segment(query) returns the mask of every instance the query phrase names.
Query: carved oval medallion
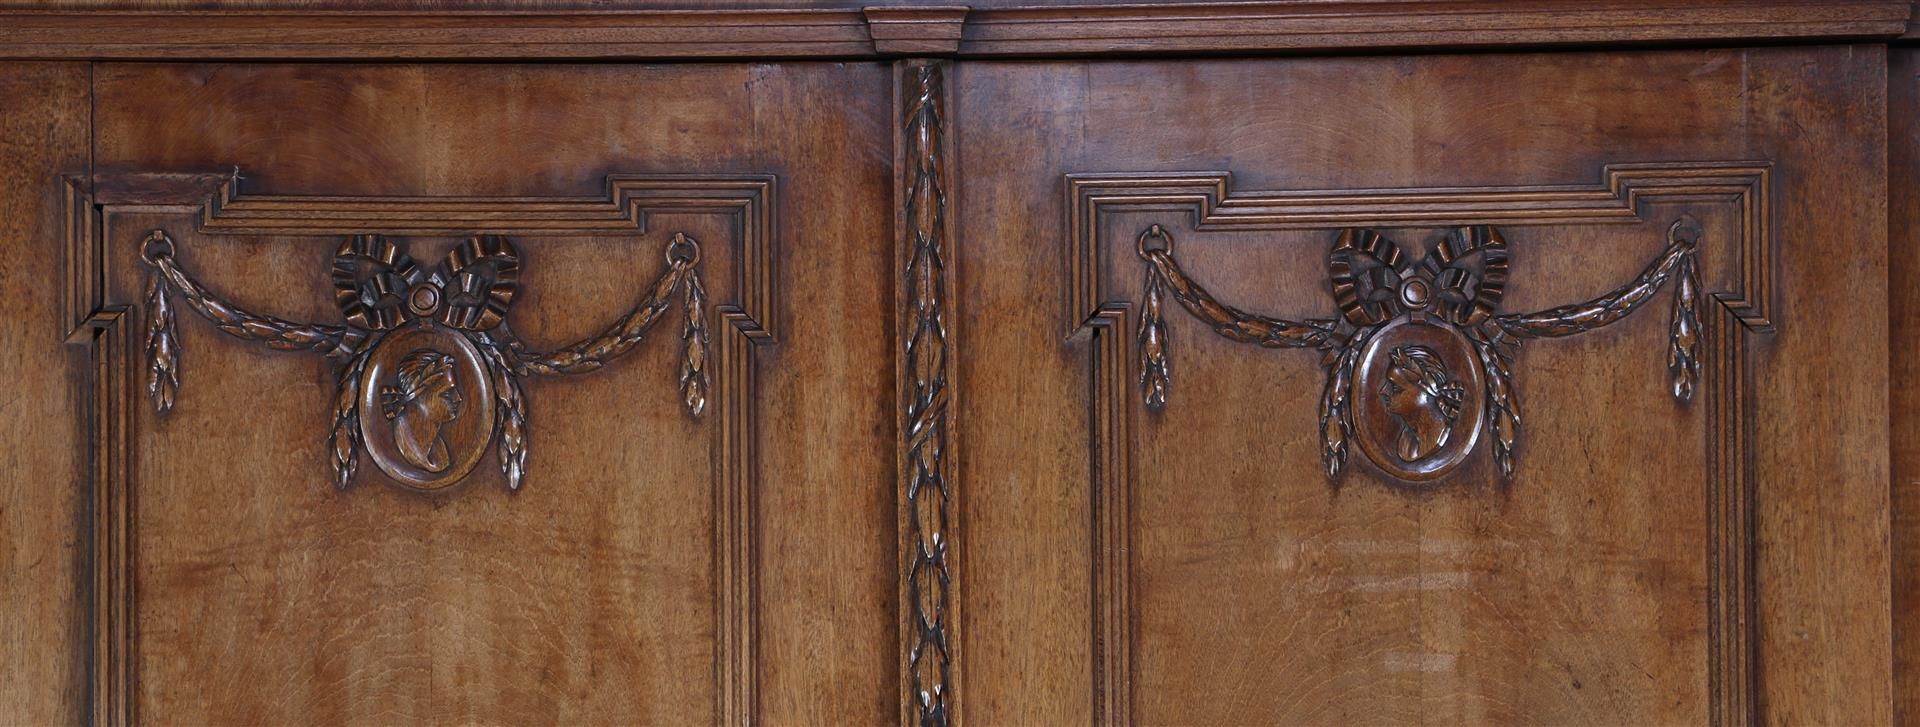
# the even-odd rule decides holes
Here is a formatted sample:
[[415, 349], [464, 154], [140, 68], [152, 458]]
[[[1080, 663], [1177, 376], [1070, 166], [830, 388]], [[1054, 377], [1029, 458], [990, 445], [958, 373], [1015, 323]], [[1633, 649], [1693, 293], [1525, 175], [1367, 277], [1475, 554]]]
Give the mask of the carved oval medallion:
[[1439, 477], [1462, 462], [1473, 449], [1482, 428], [1484, 409], [1484, 378], [1473, 344], [1457, 329], [1445, 323], [1416, 321], [1403, 318], [1391, 321], [1374, 334], [1361, 355], [1349, 394], [1359, 446], [1378, 467], [1399, 479], [1425, 482]]
[[397, 482], [415, 490], [438, 490], [459, 481], [481, 460], [494, 432], [494, 399], [487, 367], [476, 346], [463, 334], [436, 323], [422, 322], [390, 332], [370, 355], [360, 383], [359, 421], [366, 450], [380, 469]]

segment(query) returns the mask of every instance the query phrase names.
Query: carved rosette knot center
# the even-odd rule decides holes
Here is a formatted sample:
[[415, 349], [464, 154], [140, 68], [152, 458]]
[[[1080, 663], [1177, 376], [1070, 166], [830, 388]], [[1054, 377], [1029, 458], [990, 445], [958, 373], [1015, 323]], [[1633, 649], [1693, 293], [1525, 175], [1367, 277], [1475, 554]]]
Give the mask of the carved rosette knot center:
[[408, 302], [410, 310], [417, 316], [423, 317], [432, 315], [438, 308], [440, 303], [440, 297], [438, 289], [431, 285], [421, 284], [413, 287], [409, 295]]
[[1429, 291], [1425, 281], [1417, 278], [1402, 282], [1400, 293], [1401, 300], [1408, 308], [1424, 309], [1429, 301]]

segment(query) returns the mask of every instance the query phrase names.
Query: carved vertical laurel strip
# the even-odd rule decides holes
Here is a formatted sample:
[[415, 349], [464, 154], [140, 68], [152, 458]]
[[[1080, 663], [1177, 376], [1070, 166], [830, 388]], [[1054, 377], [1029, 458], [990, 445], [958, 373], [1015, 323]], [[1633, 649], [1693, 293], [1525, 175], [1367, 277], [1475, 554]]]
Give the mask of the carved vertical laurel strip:
[[697, 417], [704, 412], [707, 402], [707, 393], [710, 387], [707, 368], [709, 352], [709, 340], [706, 322], [705, 291], [696, 269], [688, 274], [684, 293], [683, 356], [679, 382], [683, 402], [690, 415]]
[[517, 377], [501, 352], [500, 344], [484, 331], [476, 336], [483, 345], [479, 347], [486, 359], [490, 373], [494, 380], [493, 387], [501, 430], [497, 450], [502, 473], [510, 490], [518, 490], [525, 476], [528, 443], [525, 400]]
[[1682, 402], [1691, 401], [1700, 376], [1700, 363], [1698, 358], [1699, 334], [1699, 323], [1697, 315], [1698, 279], [1696, 255], [1690, 253], [1681, 261], [1676, 275], [1677, 279], [1671, 319], [1669, 368], [1674, 397]]
[[179, 385], [180, 350], [178, 343], [174, 312], [170, 304], [167, 278], [156, 268], [150, 273], [146, 331], [147, 379], [147, 391], [155, 411], [164, 414], [170, 411], [174, 403]]
[[1496, 463], [1503, 478], [1512, 478], [1515, 464], [1514, 452], [1518, 439], [1521, 422], [1518, 410], [1518, 398], [1513, 389], [1511, 369], [1512, 363], [1511, 343], [1507, 342], [1496, 324], [1488, 322], [1469, 331], [1469, 336], [1481, 361], [1486, 378], [1487, 427], [1491, 438]]
[[1138, 341], [1141, 370], [1139, 376], [1145, 404], [1149, 409], [1160, 410], [1167, 402], [1171, 379], [1171, 367], [1167, 324], [1162, 313], [1163, 280], [1157, 270], [1149, 267], [1146, 277], [1144, 300], [1139, 324]]
[[955, 465], [948, 428], [948, 413], [952, 409], [950, 331], [943, 303], [953, 293], [944, 246], [951, 233], [946, 190], [951, 177], [946, 153], [944, 63], [936, 61], [906, 61], [897, 66], [901, 118], [896, 126], [896, 197], [899, 204], [898, 259], [902, 273], [896, 295], [902, 344], [897, 361], [903, 404], [900, 410], [898, 467], [901, 480], [903, 638], [903, 724], [938, 727], [957, 721], [954, 670], [956, 608], [952, 534]]
[[366, 350], [359, 353], [340, 371], [330, 446], [333, 454], [336, 473], [336, 488], [343, 490], [347, 489], [356, 471], [362, 444], [358, 413], [358, 406], [361, 377], [374, 346], [368, 346]]
[[1326, 381], [1320, 413], [1320, 424], [1323, 435], [1323, 468], [1330, 479], [1336, 479], [1347, 461], [1353, 427], [1349, 397], [1351, 377], [1367, 337], [1357, 335], [1328, 356]]

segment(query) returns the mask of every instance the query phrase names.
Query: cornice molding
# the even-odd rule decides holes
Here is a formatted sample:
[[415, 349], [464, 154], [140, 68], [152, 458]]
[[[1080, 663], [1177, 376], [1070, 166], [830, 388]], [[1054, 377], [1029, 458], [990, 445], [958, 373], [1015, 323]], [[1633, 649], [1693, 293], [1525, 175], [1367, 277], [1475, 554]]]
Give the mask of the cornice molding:
[[963, 23], [970, 9], [963, 6], [941, 7], [872, 7], [864, 9], [875, 50], [882, 54], [952, 55], [958, 52], [963, 34]]
[[612, 60], [822, 57], [875, 58], [908, 54], [977, 57], [1230, 52], [1241, 53], [1774, 41], [1889, 40], [1902, 37], [1914, 9], [1908, 0], [1632, 0], [1503, 2], [1499, 0], [1270, 0], [1224, 3], [1098, 4], [1007, 7], [991, 2], [972, 9], [937, 0], [860, 8], [712, 10], [540, 9], [431, 9], [430, 3], [397, 1], [384, 10], [250, 9], [193, 10], [27, 8], [0, 3], [0, 59], [137, 60]]
[[1470, 0], [1390, 0], [1366, 2], [1317, 2], [1310, 0], [1268, 2], [1021, 8], [975, 11], [967, 23], [960, 53], [973, 56], [1120, 53], [1307, 51], [1358, 49], [1420, 49], [1827, 39], [1887, 39], [1903, 33], [1913, 7], [1905, 0], [1841, 0], [1833, 3], [1778, 0], [1703, 2], [1696, 0], [1615, 0], [1598, 2]]

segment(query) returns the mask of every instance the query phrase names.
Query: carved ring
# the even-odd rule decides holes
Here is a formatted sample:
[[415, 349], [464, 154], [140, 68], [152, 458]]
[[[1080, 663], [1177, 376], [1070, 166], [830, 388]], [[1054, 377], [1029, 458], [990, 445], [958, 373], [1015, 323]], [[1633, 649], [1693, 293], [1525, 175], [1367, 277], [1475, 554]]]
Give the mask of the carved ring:
[[[1150, 260], [1149, 253], [1157, 251], [1171, 255], [1174, 251], [1174, 242], [1171, 236], [1159, 225], [1155, 224], [1143, 231], [1136, 239], [1136, 253], [1141, 260]], [[1161, 241], [1161, 245], [1156, 248], [1148, 247], [1147, 242], [1150, 237]]]
[[172, 258], [174, 251], [173, 241], [161, 231], [155, 230], [149, 234], [142, 243], [141, 252], [142, 260], [150, 265], [157, 265], [162, 258]]
[[664, 254], [668, 266], [691, 266], [700, 262], [702, 253], [700, 246], [697, 241], [683, 234], [676, 234], [669, 242]]

